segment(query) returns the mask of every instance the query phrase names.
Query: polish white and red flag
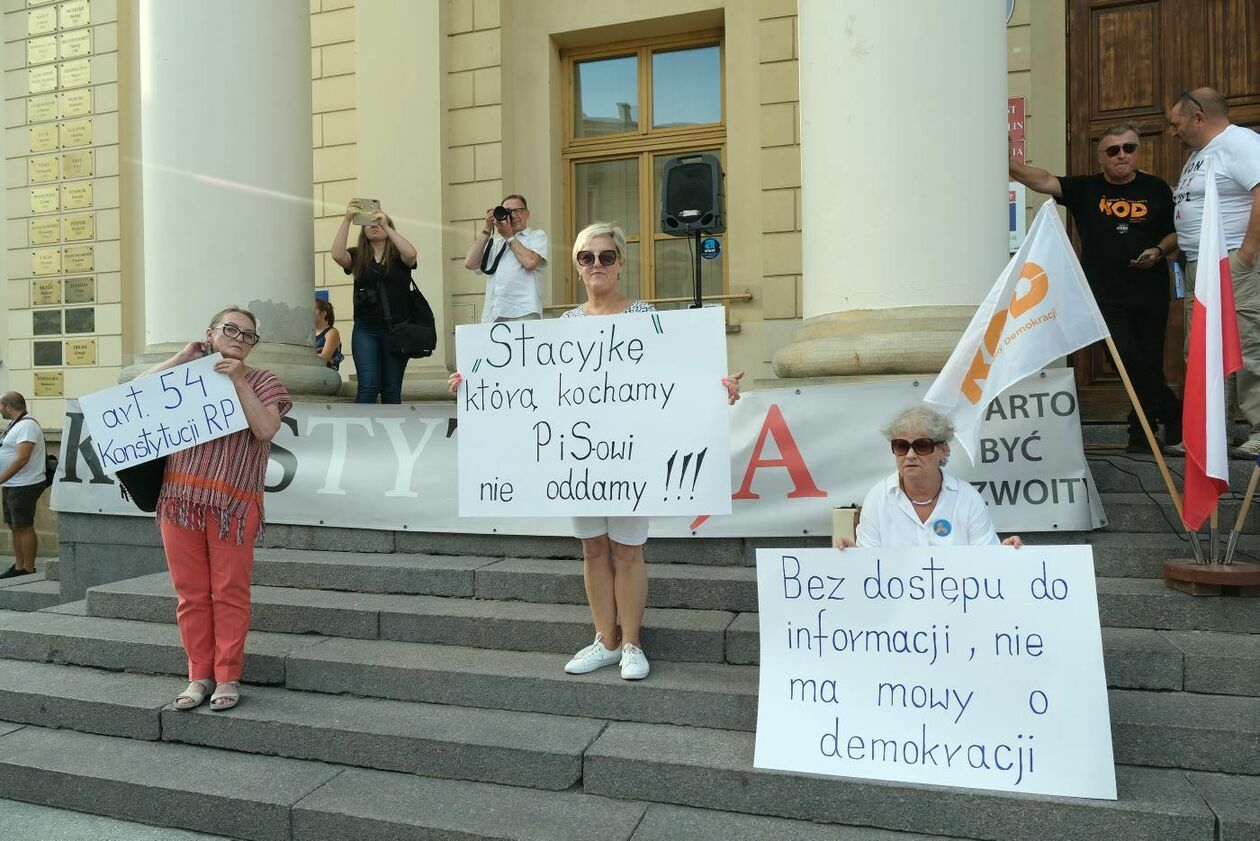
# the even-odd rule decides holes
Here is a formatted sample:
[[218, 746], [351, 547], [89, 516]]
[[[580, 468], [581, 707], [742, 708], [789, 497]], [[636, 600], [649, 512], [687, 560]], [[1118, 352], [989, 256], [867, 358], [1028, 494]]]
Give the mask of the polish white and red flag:
[[1217, 505], [1221, 495], [1229, 491], [1228, 434], [1224, 390], [1225, 378], [1242, 368], [1242, 356], [1228, 254], [1224, 241], [1213, 159], [1209, 157], [1204, 177], [1205, 193], [1192, 314], [1183, 406], [1183, 438], [1186, 454], [1182, 521], [1189, 530], [1197, 530]]

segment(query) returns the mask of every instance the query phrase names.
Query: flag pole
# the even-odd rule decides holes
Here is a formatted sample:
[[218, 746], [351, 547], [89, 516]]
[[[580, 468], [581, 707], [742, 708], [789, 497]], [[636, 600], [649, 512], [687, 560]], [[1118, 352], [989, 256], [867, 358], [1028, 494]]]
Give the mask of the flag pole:
[[1253, 470], [1244, 497], [1241, 503], [1232, 529], [1228, 537], [1225, 553], [1222, 563], [1226, 565], [1232, 564], [1236, 547], [1258, 483], [1260, 483], [1260, 462]]
[[[1148, 442], [1160, 473], [1173, 502], [1178, 519], [1182, 519], [1182, 499], [1176, 488], [1158, 443], [1143, 409], [1138, 399], [1124, 364], [1111, 336], [1108, 333], [1104, 340]], [[1203, 554], [1197, 533], [1187, 529], [1196, 561], [1203, 564]]]
[[1217, 504], [1212, 510], [1210, 514], [1209, 537], [1210, 543], [1209, 562], [1214, 565], [1220, 560], [1219, 551], [1218, 529], [1219, 523], [1219, 498]]

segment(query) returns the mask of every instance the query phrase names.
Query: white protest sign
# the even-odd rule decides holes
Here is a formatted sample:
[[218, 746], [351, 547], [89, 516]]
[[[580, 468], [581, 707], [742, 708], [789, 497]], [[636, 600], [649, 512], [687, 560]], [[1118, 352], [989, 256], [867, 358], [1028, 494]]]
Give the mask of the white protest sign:
[[1116, 786], [1091, 547], [986, 546], [877, 549], [758, 549], [761, 659], [755, 767], [864, 778], [1043, 794], [1116, 799]]
[[460, 516], [637, 516], [730, 513], [729, 405], [720, 379], [727, 374], [724, 312], [720, 307], [694, 310], [458, 326], [455, 341], [463, 379], [457, 397]]
[[145, 462], [245, 429], [248, 425], [229, 376], [214, 370], [214, 364], [223, 358], [219, 353], [81, 397], [78, 401], [91, 434], [93, 450], [105, 472], [113, 474], [122, 469]]

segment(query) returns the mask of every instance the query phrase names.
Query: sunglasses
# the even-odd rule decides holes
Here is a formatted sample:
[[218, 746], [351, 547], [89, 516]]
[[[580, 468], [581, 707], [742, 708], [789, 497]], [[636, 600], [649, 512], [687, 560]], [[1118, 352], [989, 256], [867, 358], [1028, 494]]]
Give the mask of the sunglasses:
[[912, 448], [917, 455], [926, 456], [933, 452], [937, 446], [943, 442], [935, 441], [929, 438], [919, 438], [914, 441], [899, 438], [890, 440], [891, 450], [897, 456], [905, 456]]
[[1112, 158], [1116, 157], [1122, 148], [1126, 154], [1132, 155], [1137, 149], [1139, 144], [1135, 142], [1129, 142], [1129, 143], [1110, 145], [1103, 150], [1107, 157]]
[[252, 346], [257, 345], [261, 339], [261, 335], [256, 332], [243, 330], [234, 324], [226, 322], [216, 326], [226, 337], [234, 339], [239, 339], [246, 344]]
[[577, 263], [581, 266], [586, 267], [593, 266], [597, 258], [601, 267], [609, 267], [618, 261], [618, 253], [613, 250], [606, 250], [599, 252], [598, 257], [592, 252], [584, 250], [578, 252], [576, 256]]
[[1187, 100], [1194, 105], [1197, 110], [1202, 111], [1204, 110], [1202, 103], [1188, 90], [1184, 90], [1179, 96], [1179, 100]]

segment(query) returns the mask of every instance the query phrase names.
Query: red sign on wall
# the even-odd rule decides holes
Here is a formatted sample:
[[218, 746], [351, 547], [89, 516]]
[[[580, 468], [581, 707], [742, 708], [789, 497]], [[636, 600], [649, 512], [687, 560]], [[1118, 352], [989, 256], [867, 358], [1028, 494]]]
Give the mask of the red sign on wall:
[[1008, 98], [1008, 141], [1011, 156], [1023, 163], [1024, 157], [1025, 133], [1025, 98], [1021, 96]]

